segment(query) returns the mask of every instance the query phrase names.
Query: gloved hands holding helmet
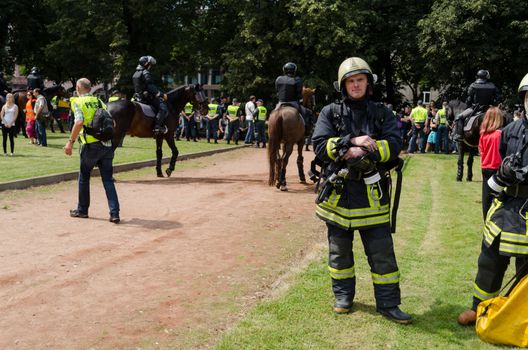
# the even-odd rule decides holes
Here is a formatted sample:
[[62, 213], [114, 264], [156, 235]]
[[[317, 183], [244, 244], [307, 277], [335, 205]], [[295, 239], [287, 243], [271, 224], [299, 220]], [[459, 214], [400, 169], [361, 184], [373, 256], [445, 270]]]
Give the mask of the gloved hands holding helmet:
[[522, 167], [522, 156], [519, 154], [512, 154], [504, 158], [496, 174], [489, 179], [487, 183], [492, 190], [496, 192], [501, 192], [504, 188], [516, 185], [525, 180], [528, 171], [528, 167]]

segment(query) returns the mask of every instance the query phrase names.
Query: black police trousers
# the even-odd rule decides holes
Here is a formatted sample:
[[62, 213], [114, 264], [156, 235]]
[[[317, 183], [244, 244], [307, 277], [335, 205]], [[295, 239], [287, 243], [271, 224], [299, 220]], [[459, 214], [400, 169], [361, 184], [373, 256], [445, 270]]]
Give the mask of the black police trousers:
[[[401, 301], [399, 282], [399, 275], [398, 268], [394, 252], [393, 241], [388, 224], [359, 230], [372, 275], [377, 308], [390, 308], [400, 305]], [[351, 229], [347, 230], [327, 223], [328, 230], [329, 252], [329, 267], [332, 275], [333, 270], [335, 276], [339, 275], [339, 271], [350, 269], [354, 267], [353, 241], [355, 232]], [[333, 291], [336, 299], [345, 299], [353, 300], [355, 293], [355, 283], [356, 279], [354, 274], [354, 277], [348, 278], [332, 278]], [[393, 276], [385, 279], [384, 276]]]
[[[504, 276], [510, 261], [511, 256], [500, 255], [499, 250], [500, 239], [497, 237], [494, 241], [491, 246], [487, 247], [483, 241], [480, 255], [478, 259], [478, 269], [475, 281], [472, 310], [476, 310], [479, 303], [484, 300], [496, 295], [501, 288]], [[521, 257], [516, 257], [516, 271], [519, 272], [528, 262], [528, 256]], [[482, 295], [480, 299], [474, 294], [481, 294], [483, 292], [490, 295], [486, 298]], [[525, 267], [523, 275], [526, 275], [527, 271]]]

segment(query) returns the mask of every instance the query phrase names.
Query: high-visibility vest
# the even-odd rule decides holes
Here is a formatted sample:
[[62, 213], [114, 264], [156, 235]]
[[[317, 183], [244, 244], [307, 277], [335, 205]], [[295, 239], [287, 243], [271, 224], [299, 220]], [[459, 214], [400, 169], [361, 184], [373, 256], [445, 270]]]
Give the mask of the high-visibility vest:
[[265, 121], [266, 119], [267, 111], [266, 107], [262, 106], [259, 106], [257, 107], [258, 111], [258, 120], [261, 121]]
[[411, 115], [415, 123], [423, 123], [426, 121], [427, 117], [427, 111], [424, 107], [420, 106], [417, 106], [412, 110]]
[[217, 113], [218, 115], [218, 108], [219, 106], [220, 105], [211, 103], [211, 104], [208, 105], [208, 113], [209, 117], [214, 118]]
[[110, 98], [109, 96], [108, 102], [114, 102], [120, 100], [120, 97], [118, 96], [111, 96]]
[[57, 106], [59, 109], [63, 108], [69, 110], [70, 108], [70, 104], [68, 100], [64, 98], [59, 98], [58, 101]]
[[89, 125], [92, 121], [96, 111], [99, 107], [99, 103], [101, 103], [102, 108], [106, 109], [106, 107], [97, 97], [90, 95], [86, 95], [79, 97], [77, 97], [73, 103], [80, 108], [83, 114], [83, 129], [81, 130], [80, 137], [82, 143], [85, 144], [99, 142], [99, 140], [92, 136], [85, 133], [84, 126]]
[[71, 97], [70, 98], [70, 108], [73, 113], [74, 111], [74, 101], [79, 97], [73, 96]]
[[52, 109], [57, 109], [57, 100], [58, 96], [54, 96], [51, 100], [50, 103], [52, 107]]
[[35, 101], [32, 99], [28, 99], [26, 105], [26, 121], [30, 121], [35, 120], [35, 114], [32, 103]]
[[443, 108], [438, 111], [439, 120], [440, 118], [439, 124], [442, 125], [447, 125], [447, 121], [446, 112], [445, 108]]
[[227, 112], [229, 120], [232, 122], [238, 119], [239, 118], [237, 114], [240, 107], [241, 106], [229, 105], [227, 109]]
[[189, 102], [185, 105], [184, 110], [185, 114], [189, 116], [192, 113], [193, 109], [193, 105]]

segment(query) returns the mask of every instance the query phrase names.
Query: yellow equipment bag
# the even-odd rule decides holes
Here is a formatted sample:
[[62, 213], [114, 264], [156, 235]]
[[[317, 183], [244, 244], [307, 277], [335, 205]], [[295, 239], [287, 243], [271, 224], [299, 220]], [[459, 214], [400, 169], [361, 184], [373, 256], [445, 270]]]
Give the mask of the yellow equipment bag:
[[501, 296], [483, 301], [478, 306], [477, 310], [476, 331], [479, 337], [484, 341], [495, 344], [508, 345], [520, 347], [528, 347], [528, 275], [520, 280], [506, 296]]

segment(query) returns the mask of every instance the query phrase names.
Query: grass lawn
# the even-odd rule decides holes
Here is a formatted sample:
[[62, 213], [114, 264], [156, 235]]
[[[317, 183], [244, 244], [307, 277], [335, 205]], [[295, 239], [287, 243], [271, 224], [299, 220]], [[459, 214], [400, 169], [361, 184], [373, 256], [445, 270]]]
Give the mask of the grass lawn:
[[[479, 341], [473, 327], [463, 328], [456, 323], [457, 314], [470, 306], [472, 282], [475, 276], [477, 259], [480, 248], [482, 223], [481, 206], [481, 187], [479, 161], [475, 162], [475, 183], [455, 182], [456, 157], [452, 155], [417, 155], [409, 158], [406, 167], [398, 220], [397, 232], [394, 236], [396, 253], [402, 277], [402, 309], [414, 316], [414, 324], [406, 326], [398, 325], [383, 318], [376, 313], [369, 269], [359, 235], [355, 236], [355, 247], [357, 287], [353, 314], [336, 316], [332, 310], [333, 298], [330, 279], [327, 272], [326, 249], [307, 269], [291, 278], [289, 289], [260, 304], [226, 334], [215, 347], [219, 349], [455, 349], [492, 349], [497, 347]], [[326, 232], [321, 232], [321, 241], [326, 242]]]
[[[13, 157], [0, 155], [0, 183], [21, 179], [60, 173], [79, 170], [79, 144], [75, 142], [73, 155], [69, 157], [65, 155], [62, 149], [69, 137], [68, 134], [52, 133], [48, 131], [47, 135], [48, 141], [48, 147], [40, 147], [29, 144], [29, 140], [20, 135], [15, 140], [15, 151]], [[156, 159], [155, 146], [155, 140], [148, 138], [138, 138], [127, 136], [124, 140], [123, 147], [116, 150], [114, 164], [119, 164], [152, 159]], [[217, 144], [209, 144], [203, 139], [198, 142], [176, 141], [180, 155], [233, 146], [223, 143]], [[163, 147], [164, 157], [169, 157], [171, 153], [168, 146], [165, 142]], [[8, 152], [10, 150], [8, 142]]]

